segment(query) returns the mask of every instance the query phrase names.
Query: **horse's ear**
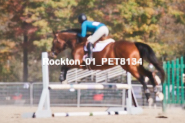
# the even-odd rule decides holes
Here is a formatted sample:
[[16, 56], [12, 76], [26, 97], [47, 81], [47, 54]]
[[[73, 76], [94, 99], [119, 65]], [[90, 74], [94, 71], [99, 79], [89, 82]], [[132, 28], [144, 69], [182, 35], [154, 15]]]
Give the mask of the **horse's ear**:
[[53, 35], [55, 35], [55, 31], [53, 29]]

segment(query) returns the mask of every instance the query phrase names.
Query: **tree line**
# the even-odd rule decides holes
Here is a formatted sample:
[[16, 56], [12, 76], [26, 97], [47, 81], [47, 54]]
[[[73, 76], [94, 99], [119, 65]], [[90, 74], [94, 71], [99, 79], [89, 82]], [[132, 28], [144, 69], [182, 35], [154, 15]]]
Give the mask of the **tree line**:
[[[184, 0], [1, 0], [0, 3], [0, 73], [0, 81], [4, 82], [13, 81], [18, 81], [22, 82], [31, 81], [29, 82], [41, 81], [42, 77], [40, 64], [41, 56], [41, 52], [50, 50], [52, 43], [53, 36], [52, 33], [53, 30], [63, 30], [71, 28], [80, 28], [80, 25], [77, 20], [77, 16], [81, 13], [85, 13], [89, 20], [99, 21], [107, 25], [110, 30], [110, 36], [117, 41], [121, 39], [125, 39], [133, 42], [137, 41], [149, 44], [154, 50], [160, 61], [161, 60], [170, 60], [180, 56], [185, 55], [185, 4]], [[60, 70], [60, 66], [54, 66], [51, 70], [50, 81], [58, 81], [58, 77]], [[70, 50], [67, 50], [58, 57], [70, 57]]]

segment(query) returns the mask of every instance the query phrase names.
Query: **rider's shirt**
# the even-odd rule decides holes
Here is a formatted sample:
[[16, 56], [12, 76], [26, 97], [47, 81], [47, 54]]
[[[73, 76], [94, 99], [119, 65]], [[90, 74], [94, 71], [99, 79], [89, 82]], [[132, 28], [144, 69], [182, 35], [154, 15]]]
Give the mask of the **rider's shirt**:
[[93, 33], [102, 26], [105, 26], [105, 24], [99, 22], [91, 21], [85, 21], [83, 22], [81, 28], [82, 26], [82, 30], [81, 34], [78, 34], [78, 36], [83, 37], [85, 37], [87, 32], [92, 32]]

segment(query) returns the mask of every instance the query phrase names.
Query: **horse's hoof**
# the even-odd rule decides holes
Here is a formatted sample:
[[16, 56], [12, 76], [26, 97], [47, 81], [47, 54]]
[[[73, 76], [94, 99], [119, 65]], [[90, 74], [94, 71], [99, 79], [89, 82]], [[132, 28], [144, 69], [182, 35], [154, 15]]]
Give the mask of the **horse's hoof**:
[[148, 101], [149, 106], [151, 107], [153, 103], [153, 99], [151, 98], [149, 98]]
[[163, 93], [159, 92], [157, 92], [156, 95], [161, 101], [165, 98], [164, 97]]
[[61, 82], [65, 80], [63, 76], [60, 76], [59, 79], [60, 83]]
[[62, 84], [68, 84], [67, 80], [63, 80], [65, 81], [62, 81]]

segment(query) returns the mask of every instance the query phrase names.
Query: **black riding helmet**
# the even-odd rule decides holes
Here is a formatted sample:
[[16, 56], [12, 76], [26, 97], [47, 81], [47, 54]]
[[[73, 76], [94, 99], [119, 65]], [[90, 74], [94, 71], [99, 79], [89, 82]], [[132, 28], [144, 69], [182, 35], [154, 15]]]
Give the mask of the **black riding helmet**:
[[78, 17], [78, 22], [81, 23], [82, 23], [87, 20], [87, 18], [85, 14], [80, 14]]

